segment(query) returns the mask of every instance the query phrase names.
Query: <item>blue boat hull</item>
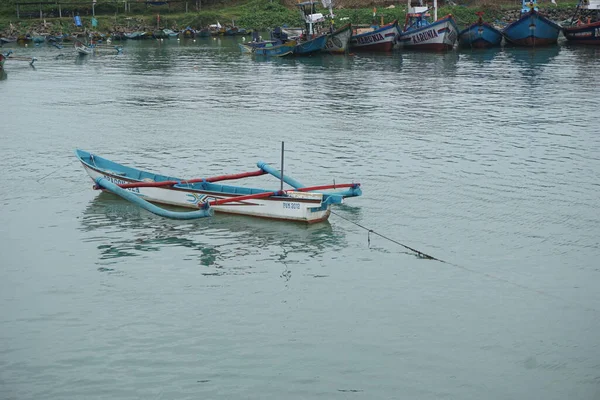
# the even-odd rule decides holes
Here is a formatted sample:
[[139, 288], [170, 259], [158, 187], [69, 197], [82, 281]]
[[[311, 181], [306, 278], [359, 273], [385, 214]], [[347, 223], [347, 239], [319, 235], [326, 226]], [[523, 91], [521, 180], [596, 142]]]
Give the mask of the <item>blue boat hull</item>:
[[482, 23], [477, 22], [473, 24], [459, 33], [459, 46], [469, 48], [488, 48], [500, 46], [503, 36], [501, 31], [484, 22]]
[[319, 52], [324, 48], [327, 41], [327, 35], [322, 35], [315, 38], [304, 42], [298, 43], [294, 48], [294, 55], [309, 55], [314, 53]]
[[251, 42], [243, 44], [239, 44], [240, 48], [243, 53], [251, 53], [260, 56], [270, 56], [279, 57], [293, 54], [295, 47], [295, 42], [290, 42], [284, 43], [273, 41], [266, 41], [262, 42]]
[[502, 32], [507, 41], [512, 44], [522, 46], [527, 46], [531, 47], [555, 44], [562, 29], [562, 27], [537, 12], [537, 11], [533, 10], [525, 14], [518, 20], [507, 26]]

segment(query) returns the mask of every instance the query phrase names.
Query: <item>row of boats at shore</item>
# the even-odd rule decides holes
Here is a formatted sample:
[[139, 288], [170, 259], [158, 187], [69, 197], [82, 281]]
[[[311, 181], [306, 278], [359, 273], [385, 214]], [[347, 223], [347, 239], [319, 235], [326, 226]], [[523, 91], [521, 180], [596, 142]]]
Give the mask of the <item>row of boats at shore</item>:
[[[468, 48], [488, 48], [500, 46], [503, 39], [511, 45], [534, 47], [556, 44], [561, 31], [569, 42], [596, 45], [600, 45], [600, 0], [581, 0], [569, 26], [563, 26], [549, 19], [538, 11], [537, 0], [522, 0], [521, 18], [501, 29], [483, 20], [483, 13], [478, 13], [478, 21], [460, 31], [452, 14], [437, 19], [437, 5], [435, 1], [433, 8], [434, 17], [431, 21], [431, 8], [420, 6], [412, 6], [408, 0], [408, 10], [404, 26], [400, 26], [397, 20], [387, 24], [374, 25], [367, 27], [353, 27], [349, 23], [335, 30], [331, 22], [325, 27], [328, 18], [315, 10], [315, 3], [311, 1], [298, 3], [304, 20], [305, 27], [294, 30], [277, 28], [271, 31], [269, 40], [264, 40], [255, 33], [252, 41], [240, 44], [242, 52], [265, 56], [310, 55], [318, 52], [341, 53], [358, 51], [387, 52], [397, 48], [443, 51], [452, 49], [456, 44]], [[330, 7], [329, 22], [332, 21], [333, 14]]]

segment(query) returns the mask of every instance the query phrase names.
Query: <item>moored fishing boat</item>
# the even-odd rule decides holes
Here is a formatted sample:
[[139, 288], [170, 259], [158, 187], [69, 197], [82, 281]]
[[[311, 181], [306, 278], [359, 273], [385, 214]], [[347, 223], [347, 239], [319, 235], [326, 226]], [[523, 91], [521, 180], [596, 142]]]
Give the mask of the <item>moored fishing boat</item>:
[[594, 45], [600, 45], [600, 0], [580, 0], [574, 15], [569, 26], [563, 26], [563, 33], [566, 39], [571, 43]]
[[461, 31], [458, 35], [459, 46], [466, 48], [488, 48], [500, 46], [503, 37], [502, 32], [483, 20], [483, 12], [477, 12], [478, 17], [478, 21]]
[[434, 13], [433, 22], [429, 20], [430, 16], [428, 8], [419, 6], [415, 7], [411, 7], [411, 0], [408, 0], [408, 11], [406, 15], [405, 25], [399, 35], [398, 42], [401, 47], [408, 49], [431, 50], [438, 51], [449, 50], [453, 48], [457, 40], [458, 34], [458, 28], [452, 15], [448, 15], [439, 19], [437, 17], [437, 0], [433, 1], [433, 9]]
[[182, 32], [182, 36], [185, 38], [195, 38], [196, 36], [196, 30], [188, 26]]
[[352, 27], [350, 23], [344, 25], [340, 28], [335, 30], [328, 35], [324, 50], [330, 53], [343, 54], [347, 52], [349, 48], [350, 39], [352, 35]]
[[76, 41], [74, 44], [74, 47], [79, 55], [89, 55], [93, 54], [94, 48], [88, 45], [87, 45], [80, 41]]
[[522, 4], [521, 17], [504, 28], [502, 32], [508, 43], [520, 46], [526, 46], [531, 47], [556, 44], [562, 28], [561, 26], [539, 13], [537, 6], [537, 0], [522, 0]]
[[[245, 215], [265, 218], [313, 223], [325, 220], [330, 216], [331, 205], [341, 203], [344, 198], [362, 195], [360, 184], [344, 184], [307, 187], [263, 162], [258, 163], [259, 170], [245, 173], [207, 178], [187, 180], [140, 170], [135, 168], [125, 166], [82, 150], [77, 150], [76, 155], [87, 173], [99, 188], [104, 188], [138, 204], [154, 203], [171, 205], [195, 210], [211, 208], [216, 212]], [[220, 184], [226, 180], [241, 179], [270, 173], [281, 181], [280, 190], [270, 190]], [[292, 187], [292, 190], [282, 190], [284, 182]], [[328, 193], [323, 190], [344, 189], [343, 191]], [[161, 215], [163, 214], [144, 207], [150, 211]], [[176, 214], [190, 214], [184, 212]]]
[[273, 41], [262, 41], [258, 42], [250, 42], [239, 44], [242, 53], [247, 53], [259, 56], [281, 57], [293, 54], [297, 43], [294, 41], [281, 42]]
[[349, 42], [350, 49], [353, 51], [365, 51], [384, 52], [391, 51], [397, 43], [398, 29], [398, 21], [394, 20], [393, 22], [382, 26], [374, 26], [371, 30], [363, 31], [357, 30], [357, 33], [352, 35]]
[[[302, 2], [297, 4], [298, 7], [305, 26], [303, 33], [299, 36], [289, 37], [289, 40], [295, 40], [297, 43], [294, 49], [294, 55], [305, 56], [317, 53], [324, 49], [327, 41], [327, 35], [324, 31], [323, 26], [325, 19], [324, 14], [316, 12], [316, 4], [313, 0]], [[283, 35], [285, 33], [279, 32]]]

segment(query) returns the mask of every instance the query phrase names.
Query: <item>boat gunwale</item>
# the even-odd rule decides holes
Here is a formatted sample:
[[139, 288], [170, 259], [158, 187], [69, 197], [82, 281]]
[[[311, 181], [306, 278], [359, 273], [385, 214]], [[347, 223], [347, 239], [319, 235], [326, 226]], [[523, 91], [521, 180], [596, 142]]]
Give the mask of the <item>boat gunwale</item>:
[[[168, 179], [169, 180], [179, 180], [182, 185], [176, 185], [163, 187], [154, 187], [153, 189], [171, 190], [196, 193], [211, 196], [218, 195], [229, 198], [244, 196], [247, 194], [241, 193], [235, 193], [206, 189], [202, 189], [190, 187], [182, 187], [186, 181], [178, 178]], [[101, 167], [92, 165], [83, 160], [78, 152], [77, 156], [82, 164], [86, 167], [98, 173], [131, 183], [139, 182], [143, 182], [143, 180], [121, 175], [114, 171], [110, 171]], [[318, 199], [297, 198], [288, 196], [279, 196], [275, 195], [261, 200], [269, 201], [288, 201], [293, 200], [293, 202], [322, 204], [324, 198]], [[165, 175], [155, 174], [150, 172], [127, 166], [109, 160], [103, 159], [117, 165], [135, 169], [141, 172], [159, 176], [163, 178], [172, 178]], [[250, 191], [256, 191], [256, 193], [263, 193], [273, 191], [259, 188], [250, 188], [239, 186], [234, 186]], [[201, 184], [205, 182], [191, 183], [191, 185]], [[218, 185], [218, 184], [207, 182], [212, 185]], [[296, 190], [290, 190], [291, 193]], [[314, 192], [315, 195], [320, 192]]]

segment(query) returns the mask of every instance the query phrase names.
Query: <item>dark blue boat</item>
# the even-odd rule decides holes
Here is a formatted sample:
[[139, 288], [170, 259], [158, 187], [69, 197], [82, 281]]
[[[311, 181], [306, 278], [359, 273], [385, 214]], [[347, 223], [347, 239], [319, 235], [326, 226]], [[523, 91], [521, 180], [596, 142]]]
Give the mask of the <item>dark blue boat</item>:
[[298, 42], [294, 48], [294, 54], [302, 56], [309, 55], [319, 52], [324, 49], [325, 45], [327, 41], [327, 35], [323, 34], [318, 36], [313, 36], [313, 38], [307, 40], [305, 36], [301, 36]]
[[467, 28], [459, 32], [459, 46], [466, 48], [488, 48], [500, 46], [503, 37], [502, 32], [489, 24], [483, 21], [483, 11], [475, 13], [479, 16], [478, 21], [471, 25]]
[[522, 0], [523, 6], [521, 13], [521, 18], [504, 28], [502, 32], [508, 42], [515, 45], [532, 47], [545, 45], [556, 44], [560, 33], [562, 29], [560, 25], [550, 20], [538, 12], [537, 4], [537, 0], [529, 0], [531, 1]]

